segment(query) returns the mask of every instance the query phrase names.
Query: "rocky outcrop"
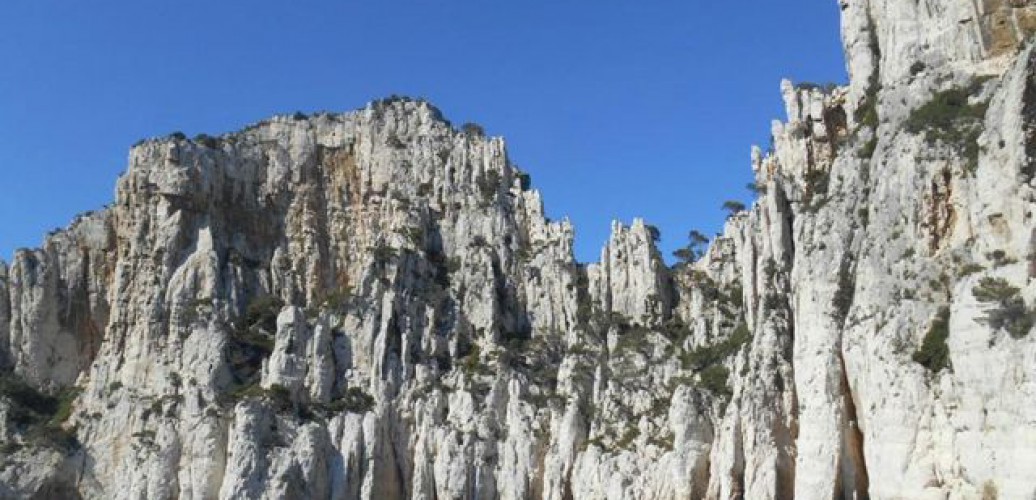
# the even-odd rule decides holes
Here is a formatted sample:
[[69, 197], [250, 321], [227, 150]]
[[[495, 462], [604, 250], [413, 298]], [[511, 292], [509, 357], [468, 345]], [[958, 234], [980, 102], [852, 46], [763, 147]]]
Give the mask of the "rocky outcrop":
[[151, 139], [134, 146], [114, 203], [49, 236], [43, 249], [19, 251], [0, 276], [0, 497], [169, 498], [1027, 498], [1036, 492], [1033, 386], [1029, 379], [1036, 365], [1032, 218], [1036, 55], [1028, 40], [1034, 8], [1026, 2], [896, 2], [842, 2], [843, 36], [852, 83], [845, 87], [781, 84], [788, 119], [773, 124], [773, 149], [751, 155], [759, 195], [750, 208], [732, 215], [699, 260], [667, 267], [655, 246], [656, 230], [639, 220], [614, 226], [599, 262], [583, 265], [573, 258], [571, 224], [549, 221], [527, 175], [510, 164], [502, 139], [485, 137], [477, 125], [456, 129], [427, 102], [392, 97], [351, 113], [280, 116], [228, 135]]

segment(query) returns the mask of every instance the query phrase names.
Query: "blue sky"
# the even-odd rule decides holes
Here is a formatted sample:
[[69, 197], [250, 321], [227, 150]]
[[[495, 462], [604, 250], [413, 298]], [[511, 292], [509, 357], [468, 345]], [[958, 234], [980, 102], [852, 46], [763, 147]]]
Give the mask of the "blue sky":
[[47, 230], [65, 226], [75, 214], [112, 202], [116, 177], [124, 170], [128, 147], [139, 139], [180, 130], [190, 135], [231, 131], [278, 112], [355, 109], [376, 98], [399, 93], [432, 100], [453, 123], [478, 122], [492, 135], [506, 136], [512, 159], [531, 174], [552, 218], [570, 217], [577, 228], [577, 259], [596, 261], [612, 220], [643, 217], [660, 228], [665, 254], [684, 243], [690, 228], [714, 234], [722, 225], [721, 203], [728, 199], [750, 200], [750, 145], [768, 143], [771, 119], [784, 117], [778, 85], [783, 76], [796, 81], [845, 82], [845, 70], [840, 46], [837, 3], [833, 0], [793, 0], [781, 2], [619, 1], [297, 1], [122, 1], [4, 0], [0, 6], [0, 168], [4, 182], [0, 199], [0, 257], [8, 258], [15, 248], [39, 246]]

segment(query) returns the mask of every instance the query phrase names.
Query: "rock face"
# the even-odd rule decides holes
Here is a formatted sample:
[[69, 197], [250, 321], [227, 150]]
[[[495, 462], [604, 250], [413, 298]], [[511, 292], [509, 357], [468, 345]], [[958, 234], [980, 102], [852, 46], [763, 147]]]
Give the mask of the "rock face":
[[133, 148], [113, 206], [80, 217], [35, 251], [20, 251], [0, 275], [0, 498], [415, 498], [904, 499], [1031, 498], [1036, 492], [1036, 334], [1036, 229], [1036, 49], [1026, 41], [1036, 28], [1036, 5], [1026, 1], [842, 1], [843, 35], [852, 83], [839, 89], [783, 83], [788, 121], [773, 124], [774, 149], [752, 152], [759, 199], [733, 216], [696, 262], [667, 267], [655, 247], [653, 229], [640, 220], [616, 225], [598, 263], [583, 265], [573, 259], [571, 225], [545, 219], [540, 195], [508, 160], [503, 140], [485, 137], [475, 125], [456, 130], [428, 103], [395, 97], [347, 114], [281, 116], [222, 137], [148, 139]]

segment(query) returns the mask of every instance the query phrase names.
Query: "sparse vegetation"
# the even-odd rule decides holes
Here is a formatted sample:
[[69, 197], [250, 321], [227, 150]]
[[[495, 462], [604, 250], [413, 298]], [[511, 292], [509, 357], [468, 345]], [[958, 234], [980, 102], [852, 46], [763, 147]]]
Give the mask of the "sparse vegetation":
[[391, 132], [386, 139], [386, 144], [394, 149], [405, 149], [406, 145], [398, 136], [395, 132]]
[[353, 413], [365, 413], [372, 410], [375, 404], [374, 398], [358, 387], [350, 387], [341, 398], [332, 402], [332, 408], [347, 411]]
[[351, 288], [347, 286], [342, 286], [344, 287], [335, 288], [329, 291], [325, 296], [321, 305], [322, 308], [340, 312], [346, 308], [353, 296]]
[[816, 90], [826, 94], [830, 94], [840, 86], [837, 83], [829, 82], [822, 84], [811, 82], [801, 82], [795, 85], [796, 90], [807, 91], [811, 91]]
[[285, 303], [279, 297], [272, 295], [262, 295], [254, 299], [247, 305], [244, 320], [243, 326], [247, 328], [259, 328], [271, 332], [276, 331], [276, 319]]
[[820, 208], [825, 203], [829, 185], [829, 173], [821, 169], [813, 169], [803, 173], [803, 180], [805, 184], [805, 190], [803, 196], [803, 200], [804, 208], [808, 211], [814, 211]]
[[998, 500], [999, 496], [998, 489], [995, 482], [992, 480], [988, 480], [983, 484], [982, 495], [981, 500]]
[[1001, 267], [1007, 265], [1016, 263], [1017, 261], [1015, 258], [1008, 257], [1005, 251], [1000, 249], [997, 249], [987, 254], [986, 257], [988, 260], [992, 261], [994, 267]]
[[477, 183], [480, 194], [481, 194], [483, 203], [488, 205], [494, 200], [498, 192], [500, 185], [500, 177], [499, 173], [493, 170], [489, 170], [484, 175], [479, 178]]
[[21, 433], [23, 439], [35, 444], [66, 452], [71, 452], [78, 448], [79, 444], [74, 435], [74, 431], [63, 428], [61, 424], [70, 417], [73, 403], [80, 393], [78, 388], [68, 388], [55, 395], [49, 395], [39, 391], [14, 374], [0, 375], [0, 398], [7, 399], [10, 405], [7, 414], [9, 428]]
[[676, 250], [672, 254], [682, 263], [688, 264], [695, 262], [703, 256], [709, 242], [708, 237], [696, 230], [691, 230], [688, 235], [689, 242], [687, 246]]
[[517, 175], [520, 185], [521, 191], [527, 191], [531, 189], [532, 183], [531, 176], [527, 173], [523, 172], [519, 172]]
[[1021, 338], [1027, 335], [1036, 321], [1036, 313], [1030, 310], [1020, 295], [1020, 289], [1012, 285], [1006, 280], [1002, 278], [985, 277], [972, 289], [972, 293], [976, 300], [993, 306], [981, 320], [995, 330], [1004, 329], [1013, 338]]
[[963, 277], [976, 273], [985, 271], [985, 267], [979, 264], [975, 263], [969, 263], [964, 265], [960, 268], [958, 272], [958, 276]]
[[868, 159], [873, 158], [877, 146], [878, 140], [876, 134], [866, 141], [860, 148], [857, 156], [862, 159]]
[[204, 146], [211, 149], [215, 149], [219, 147], [219, 141], [217, 138], [210, 136], [206, 134], [199, 134], [194, 137], [193, 142]]
[[857, 216], [859, 221], [862, 226], [866, 227], [869, 223], [869, 210], [866, 208], [861, 208], [857, 210]]
[[977, 166], [979, 150], [977, 139], [981, 132], [981, 122], [985, 117], [987, 106], [985, 102], [972, 103], [968, 98], [979, 90], [981, 82], [977, 82], [966, 88], [951, 89], [936, 93], [930, 101], [914, 110], [905, 122], [905, 129], [909, 132], [915, 134], [923, 133], [926, 141], [930, 144], [942, 143], [954, 147], [967, 161], [966, 167], [972, 174]]
[[751, 340], [751, 333], [745, 323], [741, 321], [728, 338], [715, 344], [700, 347], [685, 353], [681, 356], [681, 361], [684, 368], [697, 372], [702, 372], [710, 366], [718, 364], [740, 351], [742, 347]]
[[912, 359], [934, 373], [950, 366], [950, 359], [947, 341], [949, 334], [950, 311], [948, 307], [942, 307], [929, 327], [920, 347], [913, 355]]
[[715, 364], [704, 369], [699, 373], [701, 387], [707, 390], [716, 396], [727, 397], [732, 396], [732, 391], [728, 384], [729, 370], [723, 365]]
[[634, 425], [630, 425], [619, 439], [615, 440], [614, 449], [626, 449], [639, 437], [640, 433], [639, 429]]
[[469, 351], [461, 356], [461, 361], [460, 366], [464, 372], [470, 376], [478, 371], [481, 366], [480, 351], [480, 347], [476, 344], [472, 343], [469, 347]]
[[[856, 120], [861, 126], [876, 130], [880, 122], [878, 111], [878, 95], [882, 87], [880, 81], [880, 66], [876, 65], [868, 77], [868, 84], [865, 98], [855, 113]], [[872, 28], [876, 25], [873, 19], [868, 16], [871, 28], [868, 32], [868, 43], [870, 51], [877, 60], [881, 60], [881, 46], [875, 29]]]
[[728, 200], [723, 203], [722, 208], [723, 210], [727, 211], [727, 218], [730, 218], [745, 210], [746, 208], [745, 204], [741, 202], [733, 200]]
[[648, 231], [652, 241], [655, 243], [661, 242], [661, 233], [659, 229], [655, 226], [650, 224], [645, 224], [645, 226]]
[[470, 122], [462, 124], [461, 128], [462, 132], [470, 136], [478, 137], [482, 137], [486, 136], [484, 128], [480, 125], [476, 123]]
[[855, 278], [852, 260], [850, 256], [844, 255], [840, 264], [838, 275], [838, 287], [832, 298], [833, 318], [839, 323], [844, 322], [851, 307], [854, 298], [855, 290]]
[[876, 129], [880, 121], [877, 110], [877, 92], [870, 93], [870, 91], [857, 111], [858, 121], [861, 126]]
[[[284, 304], [280, 298], [272, 295], [262, 295], [251, 300], [245, 309], [245, 314], [235, 322], [234, 327], [231, 331], [231, 338], [226, 347], [225, 355], [237, 387], [231, 393], [243, 391], [258, 383], [259, 373], [263, 360], [270, 356], [274, 347], [274, 334], [276, 330], [276, 318]], [[177, 385], [180, 381], [178, 375], [170, 374], [170, 382]]]
[[383, 242], [371, 249], [372, 254], [374, 261], [380, 265], [384, 265], [387, 264], [399, 256], [396, 249]]
[[294, 408], [294, 404], [292, 400], [290, 390], [283, 386], [278, 384], [274, 384], [268, 389], [264, 389], [257, 382], [239, 386], [228, 392], [225, 396], [224, 402], [232, 405], [238, 402], [246, 400], [262, 399], [271, 405], [276, 411], [285, 412]]

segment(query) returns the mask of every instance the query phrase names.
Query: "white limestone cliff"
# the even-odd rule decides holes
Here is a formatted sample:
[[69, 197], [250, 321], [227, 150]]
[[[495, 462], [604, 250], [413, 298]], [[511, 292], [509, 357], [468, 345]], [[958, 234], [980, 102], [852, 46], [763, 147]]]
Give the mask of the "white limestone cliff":
[[788, 119], [773, 124], [773, 150], [751, 155], [759, 196], [748, 209], [732, 216], [698, 261], [667, 267], [656, 249], [652, 228], [641, 220], [615, 225], [598, 262], [583, 265], [573, 260], [571, 224], [547, 220], [539, 193], [508, 159], [504, 143], [469, 125], [458, 131], [426, 102], [394, 97], [345, 114], [280, 116], [221, 137], [151, 139], [134, 146], [113, 206], [85, 215], [48, 237], [42, 249], [20, 251], [0, 272], [0, 498], [511, 498], [906, 499], [1031, 498], [1036, 492], [1036, 363], [1033, 208], [1036, 191], [1036, 51], [1031, 44], [1036, 8], [1028, 2], [842, 1], [842, 28], [851, 84], [834, 88], [781, 84]]

